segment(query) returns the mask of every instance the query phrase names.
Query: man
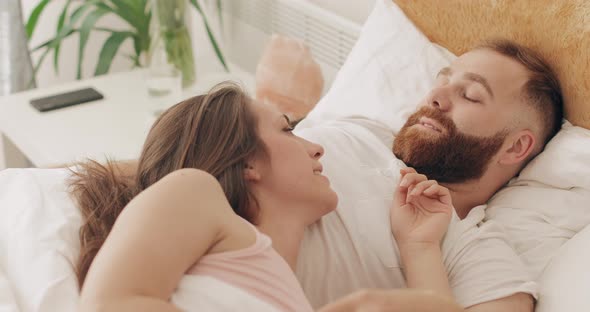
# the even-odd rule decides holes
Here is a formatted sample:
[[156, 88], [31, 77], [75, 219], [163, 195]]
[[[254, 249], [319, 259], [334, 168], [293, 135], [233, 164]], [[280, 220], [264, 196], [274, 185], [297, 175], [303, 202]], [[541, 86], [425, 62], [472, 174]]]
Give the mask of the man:
[[[312, 304], [316, 307], [335, 301], [335, 311], [364, 306], [379, 308], [399, 306], [400, 295], [387, 289], [414, 287], [448, 298], [449, 291], [458, 303], [469, 311], [533, 311], [533, 296], [537, 293], [534, 281], [510, 246], [501, 228], [493, 222], [483, 223], [485, 202], [532, 158], [542, 150], [544, 145], [559, 128], [561, 119], [561, 94], [557, 80], [548, 66], [531, 51], [509, 42], [496, 42], [478, 48], [460, 57], [448, 68], [444, 68], [438, 73], [436, 84], [394, 139], [394, 134], [387, 125], [361, 118], [352, 118], [330, 121], [304, 120], [297, 130], [299, 135], [324, 146], [326, 153], [323, 159], [324, 169], [340, 199], [337, 211], [325, 217], [306, 232], [297, 266], [297, 275]], [[435, 180], [450, 191], [454, 213], [442, 244], [430, 244], [408, 251], [406, 242], [394, 241], [390, 221], [390, 209], [394, 201], [394, 190], [401, 186], [400, 170], [407, 166], [417, 169], [417, 173], [405, 171], [417, 180]], [[360, 289], [381, 288], [386, 290], [357, 293], [345, 298], [341, 298]]]
[[[482, 223], [485, 204], [492, 195], [520, 171], [530, 159], [542, 151], [545, 144], [561, 127], [562, 99], [560, 88], [553, 72], [534, 52], [507, 41], [498, 41], [481, 46], [461, 56], [449, 68], [444, 68], [438, 73], [435, 85], [395, 138], [387, 126], [364, 119], [352, 118], [313, 125], [313, 121], [305, 121], [297, 134], [325, 146], [324, 169], [340, 199], [338, 210], [307, 231], [298, 263], [297, 274], [312, 304], [318, 306], [334, 300], [360, 288], [399, 288], [408, 286], [428, 289], [438, 292], [449, 288], [458, 303], [469, 311], [533, 311], [533, 297], [536, 287], [526, 269], [508, 243], [501, 229], [492, 222]], [[395, 187], [400, 186], [400, 172], [406, 165], [416, 169], [415, 178], [435, 180], [450, 191], [455, 213], [442, 243], [408, 251], [406, 245], [392, 239], [389, 212]], [[355, 297], [354, 304], [364, 304]]]

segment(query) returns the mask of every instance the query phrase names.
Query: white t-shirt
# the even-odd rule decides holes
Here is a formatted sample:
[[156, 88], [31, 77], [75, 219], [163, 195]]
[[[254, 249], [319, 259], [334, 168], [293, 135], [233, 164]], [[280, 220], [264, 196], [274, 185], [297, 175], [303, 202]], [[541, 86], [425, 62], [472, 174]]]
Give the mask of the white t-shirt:
[[[321, 161], [324, 167], [324, 174], [330, 179], [332, 187], [340, 197], [336, 211], [324, 217], [306, 231], [299, 257], [296, 273], [311, 303], [316, 308], [359, 289], [374, 288], [406, 288], [398, 249], [392, 234], [389, 215], [394, 189], [400, 178], [399, 169], [406, 166], [392, 154], [393, 131], [378, 122], [360, 118], [349, 118], [340, 120], [322, 122], [314, 125], [312, 121], [306, 121], [297, 127], [297, 134], [311, 141], [323, 145], [325, 154]], [[465, 219], [461, 220], [454, 214], [441, 248], [451, 287], [458, 303], [465, 307], [505, 297], [520, 292], [536, 295], [537, 286], [519, 258], [507, 242], [507, 238], [500, 227], [492, 222], [481, 223], [484, 217], [484, 205], [473, 209]]]

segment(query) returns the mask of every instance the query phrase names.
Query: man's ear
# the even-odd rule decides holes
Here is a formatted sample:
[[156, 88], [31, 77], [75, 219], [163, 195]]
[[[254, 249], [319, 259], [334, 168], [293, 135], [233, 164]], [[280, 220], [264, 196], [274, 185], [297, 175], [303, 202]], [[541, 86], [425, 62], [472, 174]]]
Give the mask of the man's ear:
[[507, 143], [510, 143], [504, 149], [503, 155], [500, 157], [499, 162], [500, 164], [509, 165], [520, 163], [528, 158], [535, 148], [536, 144], [536, 140], [535, 136], [531, 130], [525, 129], [527, 130], [522, 130], [508, 137]]
[[244, 169], [244, 178], [249, 182], [256, 182], [260, 181], [261, 177], [260, 173], [253, 164], [249, 163], [247, 163]]

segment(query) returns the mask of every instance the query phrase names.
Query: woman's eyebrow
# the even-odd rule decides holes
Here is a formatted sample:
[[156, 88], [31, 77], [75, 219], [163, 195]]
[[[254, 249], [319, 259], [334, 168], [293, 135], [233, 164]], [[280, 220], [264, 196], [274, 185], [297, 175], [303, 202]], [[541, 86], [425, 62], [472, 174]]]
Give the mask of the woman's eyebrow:
[[289, 125], [291, 125], [291, 121], [289, 117], [287, 116], [289, 115], [283, 114], [282, 115]]

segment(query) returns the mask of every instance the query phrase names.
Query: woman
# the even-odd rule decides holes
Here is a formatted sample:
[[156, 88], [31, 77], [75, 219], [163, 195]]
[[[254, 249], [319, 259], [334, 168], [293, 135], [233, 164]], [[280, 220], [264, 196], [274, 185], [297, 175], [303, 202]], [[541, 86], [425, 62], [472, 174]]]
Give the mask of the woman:
[[[146, 140], [135, 175], [121, 178], [115, 166], [90, 163], [83, 165], [72, 185], [86, 221], [81, 230], [81, 257], [77, 266], [79, 283], [82, 288], [82, 306], [109, 304], [106, 309], [124, 307], [140, 309], [144, 306], [173, 308], [167, 301], [183, 275], [188, 273], [211, 275], [248, 291], [274, 306], [284, 310], [311, 310], [292, 272], [305, 226], [336, 208], [337, 199], [322, 171], [319, 161], [323, 153], [322, 147], [291, 134], [293, 128], [288, 118], [271, 108], [252, 101], [235, 85], [221, 85], [206, 95], [191, 98], [169, 109], [156, 121]], [[235, 254], [239, 252], [256, 252], [257, 260], [265, 265], [254, 269], [244, 266], [243, 271], [229, 276], [214, 268], [200, 265], [200, 261], [214, 257], [219, 262], [240, 266], [250, 260]], [[266, 274], [272, 279], [263, 281], [246, 277], [251, 273]], [[272, 248], [269, 239], [252, 225], [272, 238]]]
[[[293, 126], [287, 117], [270, 107], [254, 102], [236, 86], [226, 84], [214, 88], [210, 93], [183, 101], [165, 112], [156, 122], [148, 135], [136, 169], [129, 173], [112, 163], [105, 166], [92, 162], [81, 165], [72, 182], [72, 190], [82, 211], [85, 222], [80, 231], [81, 255], [76, 267], [79, 283], [82, 289], [80, 305], [83, 310], [129, 310], [178, 311], [169, 300], [185, 274], [214, 277], [245, 291], [276, 309], [284, 311], [311, 311], [310, 306], [292, 272], [305, 227], [336, 207], [337, 197], [321, 172], [322, 147], [291, 134]], [[347, 307], [366, 305], [365, 295], [344, 300]]]

